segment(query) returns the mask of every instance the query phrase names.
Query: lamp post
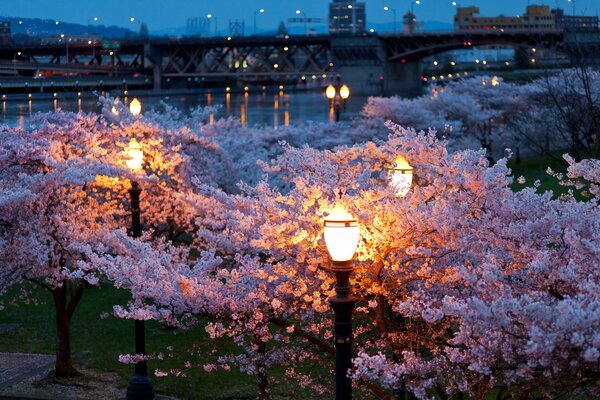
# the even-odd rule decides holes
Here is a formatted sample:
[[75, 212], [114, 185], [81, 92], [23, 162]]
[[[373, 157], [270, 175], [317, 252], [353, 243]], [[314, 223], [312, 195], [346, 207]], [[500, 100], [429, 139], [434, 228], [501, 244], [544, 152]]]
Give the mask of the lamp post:
[[257, 33], [257, 14], [261, 14], [265, 12], [265, 10], [264, 8], [260, 8], [259, 10], [254, 11], [254, 35], [258, 34]]
[[335, 121], [338, 122], [340, 121], [340, 109], [342, 105], [345, 112], [347, 100], [350, 95], [350, 90], [348, 86], [344, 84], [339, 90], [339, 95], [337, 88], [331, 83], [326, 89], [326, 95], [329, 100], [330, 110], [333, 109], [335, 114]]
[[409, 191], [412, 185], [413, 177], [413, 168], [402, 155], [398, 155], [395, 160], [394, 163], [387, 168], [391, 186], [395, 189], [396, 195], [398, 197], [404, 197]]
[[208, 13], [206, 18], [209, 20], [209, 24], [211, 19], [214, 19], [215, 22], [214, 27], [214, 36], [216, 37], [218, 36], [217, 23], [217, 18], [214, 14], [210, 13]]
[[[134, 376], [130, 380], [127, 389], [127, 400], [150, 400], [154, 399], [154, 390], [152, 382], [148, 376], [147, 371], [147, 362], [143, 360], [135, 364]], [[137, 181], [133, 181], [129, 190], [131, 205], [131, 236], [136, 238], [141, 236], [140, 205], [140, 196], [142, 189]], [[126, 162], [127, 166], [133, 171], [139, 171], [143, 163], [143, 154], [142, 147], [135, 138], [130, 140], [127, 152], [130, 157]], [[135, 319], [135, 350], [137, 355], [145, 355], [145, 325], [143, 320]]]
[[298, 15], [302, 15], [303, 20], [304, 24], [304, 35], [308, 34], [307, 33], [307, 14], [304, 12], [300, 10], [296, 10], [295, 13]]
[[352, 382], [348, 375], [351, 367], [352, 319], [352, 312], [358, 299], [352, 295], [352, 288], [350, 282], [350, 276], [353, 270], [352, 261], [359, 239], [359, 228], [358, 221], [344, 209], [337, 205], [324, 220], [324, 237], [328, 251], [333, 262], [333, 269], [336, 279], [335, 295], [328, 299], [333, 309], [334, 317], [335, 356], [336, 361], [335, 370], [336, 383], [335, 384], [335, 400], [352, 400]]
[[396, 9], [388, 6], [384, 6], [384, 11], [392, 11], [393, 15], [393, 32], [396, 33], [397, 31], [397, 16]]

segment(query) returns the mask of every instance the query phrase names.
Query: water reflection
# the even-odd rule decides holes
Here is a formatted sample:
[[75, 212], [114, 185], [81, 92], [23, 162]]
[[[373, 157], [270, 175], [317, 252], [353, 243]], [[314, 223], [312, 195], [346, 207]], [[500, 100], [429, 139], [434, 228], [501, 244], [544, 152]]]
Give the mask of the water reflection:
[[[214, 124], [216, 118], [232, 116], [240, 119], [243, 126], [262, 125], [277, 127], [282, 124], [286, 126], [306, 121], [334, 121], [335, 117], [326, 97], [320, 92], [295, 92], [287, 93], [283, 91], [275, 92], [261, 91], [227, 92], [223, 91], [219, 93], [215, 92], [196, 95], [167, 96], [142, 95], [136, 96], [142, 102], [144, 110], [157, 109], [162, 109], [161, 101], [188, 112], [192, 107], [223, 105], [216, 114], [209, 114], [209, 123]], [[48, 112], [59, 108], [66, 111], [100, 112], [101, 108], [96, 97], [89, 94], [78, 95], [69, 98], [63, 95], [44, 100], [36, 99], [28, 99], [25, 95], [22, 102], [3, 100], [1, 117], [0, 122], [14, 126], [22, 126], [30, 116], [38, 112]], [[342, 120], [347, 120], [359, 114], [366, 97], [353, 96], [349, 99], [346, 112], [341, 115]], [[127, 104], [129, 98], [125, 97], [123, 101]]]

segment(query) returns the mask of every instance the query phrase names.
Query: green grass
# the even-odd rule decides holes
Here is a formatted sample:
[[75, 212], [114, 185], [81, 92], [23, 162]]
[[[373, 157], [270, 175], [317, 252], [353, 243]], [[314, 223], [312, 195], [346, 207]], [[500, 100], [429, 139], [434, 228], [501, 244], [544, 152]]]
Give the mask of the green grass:
[[[560, 185], [558, 180], [546, 172], [549, 167], [555, 172], [566, 173], [566, 164], [558, 159], [565, 152], [557, 152], [551, 157], [532, 156], [530, 157], [522, 157], [518, 165], [513, 157], [507, 164], [512, 171], [514, 181], [512, 186], [513, 190], [520, 190], [524, 188], [533, 186], [536, 180], [540, 180], [539, 192], [543, 192], [549, 190], [553, 192], [555, 196], [562, 194], [567, 192], [569, 188]], [[517, 180], [522, 175], [527, 181], [523, 184], [519, 184]]]
[[[100, 314], [104, 312], [111, 312], [113, 304], [126, 304], [128, 297], [127, 292], [107, 286], [87, 289], [72, 319], [72, 349], [74, 363], [78, 366], [116, 372], [121, 376], [120, 385], [125, 389], [133, 371], [133, 365], [124, 365], [118, 362], [119, 354], [133, 353], [134, 345], [133, 322], [112, 317], [101, 319]], [[13, 352], [55, 354], [55, 315], [51, 296], [44, 290], [33, 287], [33, 296], [40, 304], [22, 304], [14, 305], [6, 304], [6, 308], [0, 312], [0, 324], [12, 323], [20, 324], [21, 328], [1, 333], [0, 338], [0, 352]], [[236, 371], [221, 371], [206, 373], [200, 368], [195, 368], [188, 373], [187, 377], [152, 377], [157, 392], [187, 399], [223, 400], [228, 399], [254, 399], [256, 391], [256, 378]], [[166, 346], [174, 346], [175, 358], [167, 358], [163, 361], [149, 361], [149, 373], [158, 368], [164, 370], [172, 368], [183, 369], [183, 361], [190, 360], [196, 363], [209, 362], [210, 351], [218, 347], [221, 354], [229, 349], [234, 350], [233, 344], [225, 340], [212, 341], [201, 327], [186, 331], [165, 329], [164, 324], [149, 320], [147, 324], [147, 351], [167, 353]], [[193, 344], [202, 349], [199, 356], [190, 356], [185, 351]], [[13, 298], [19, 288], [15, 288], [4, 297], [5, 302]], [[274, 387], [274, 394], [285, 392], [286, 388]]]

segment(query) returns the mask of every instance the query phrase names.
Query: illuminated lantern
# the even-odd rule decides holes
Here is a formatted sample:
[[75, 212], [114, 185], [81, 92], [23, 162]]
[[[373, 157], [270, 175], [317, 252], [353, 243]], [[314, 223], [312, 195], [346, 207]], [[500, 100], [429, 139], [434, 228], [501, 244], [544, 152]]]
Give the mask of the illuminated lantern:
[[131, 102], [129, 107], [130, 109], [131, 114], [136, 117], [140, 115], [142, 110], [142, 106], [140, 101], [136, 98], [134, 98]]
[[326, 95], [329, 100], [333, 101], [336, 95], [336, 90], [334, 86], [330, 84], [326, 89]]
[[357, 247], [359, 239], [359, 227], [357, 219], [353, 217], [350, 213], [337, 204], [324, 219], [324, 239], [326, 243], [329, 254], [334, 262], [345, 262], [350, 261], [353, 257]]
[[140, 169], [143, 163], [143, 154], [142, 147], [138, 141], [134, 137], [130, 141], [126, 151], [130, 159], [126, 161], [126, 165], [133, 171]]
[[344, 84], [340, 89], [340, 96], [344, 101], [348, 99], [350, 95], [350, 90], [348, 86]]
[[389, 177], [391, 186], [394, 188], [398, 197], [404, 197], [409, 191], [412, 185], [413, 175], [413, 169], [412, 167], [403, 156], [399, 155], [394, 162], [394, 166], [388, 167]]

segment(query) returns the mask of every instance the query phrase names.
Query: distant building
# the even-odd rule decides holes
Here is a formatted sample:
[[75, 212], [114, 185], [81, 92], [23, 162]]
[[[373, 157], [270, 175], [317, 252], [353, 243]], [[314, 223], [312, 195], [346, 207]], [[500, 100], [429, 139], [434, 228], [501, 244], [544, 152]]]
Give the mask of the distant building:
[[417, 26], [416, 15], [409, 11], [403, 17], [403, 33], [406, 34], [413, 34], [415, 31]]
[[565, 15], [564, 10], [560, 9], [555, 9], [551, 11], [555, 18], [556, 28], [561, 29], [572, 31], [597, 31], [599, 28], [599, 20], [598, 16], [583, 16]]
[[341, 0], [334, 0], [329, 6], [329, 33], [333, 35], [356, 35], [366, 32], [366, 14], [365, 3], [353, 1]]
[[528, 6], [524, 15], [520, 16], [506, 16], [502, 15], [495, 17], [486, 17], [478, 15], [480, 11], [478, 7], [458, 7], [454, 20], [454, 24], [455, 30], [502, 30], [500, 31], [512, 30], [533, 29], [537, 30], [556, 29], [555, 17], [548, 6], [532, 5]]
[[8, 21], [1, 21], [0, 24], [0, 44], [2, 45], [6, 45], [11, 43], [11, 23]]
[[555, 23], [554, 16], [551, 12], [549, 6], [531, 5], [527, 6], [526, 13], [522, 16], [524, 23], [524, 28], [529, 29], [543, 30], [544, 29], [556, 29], [556, 25]]

